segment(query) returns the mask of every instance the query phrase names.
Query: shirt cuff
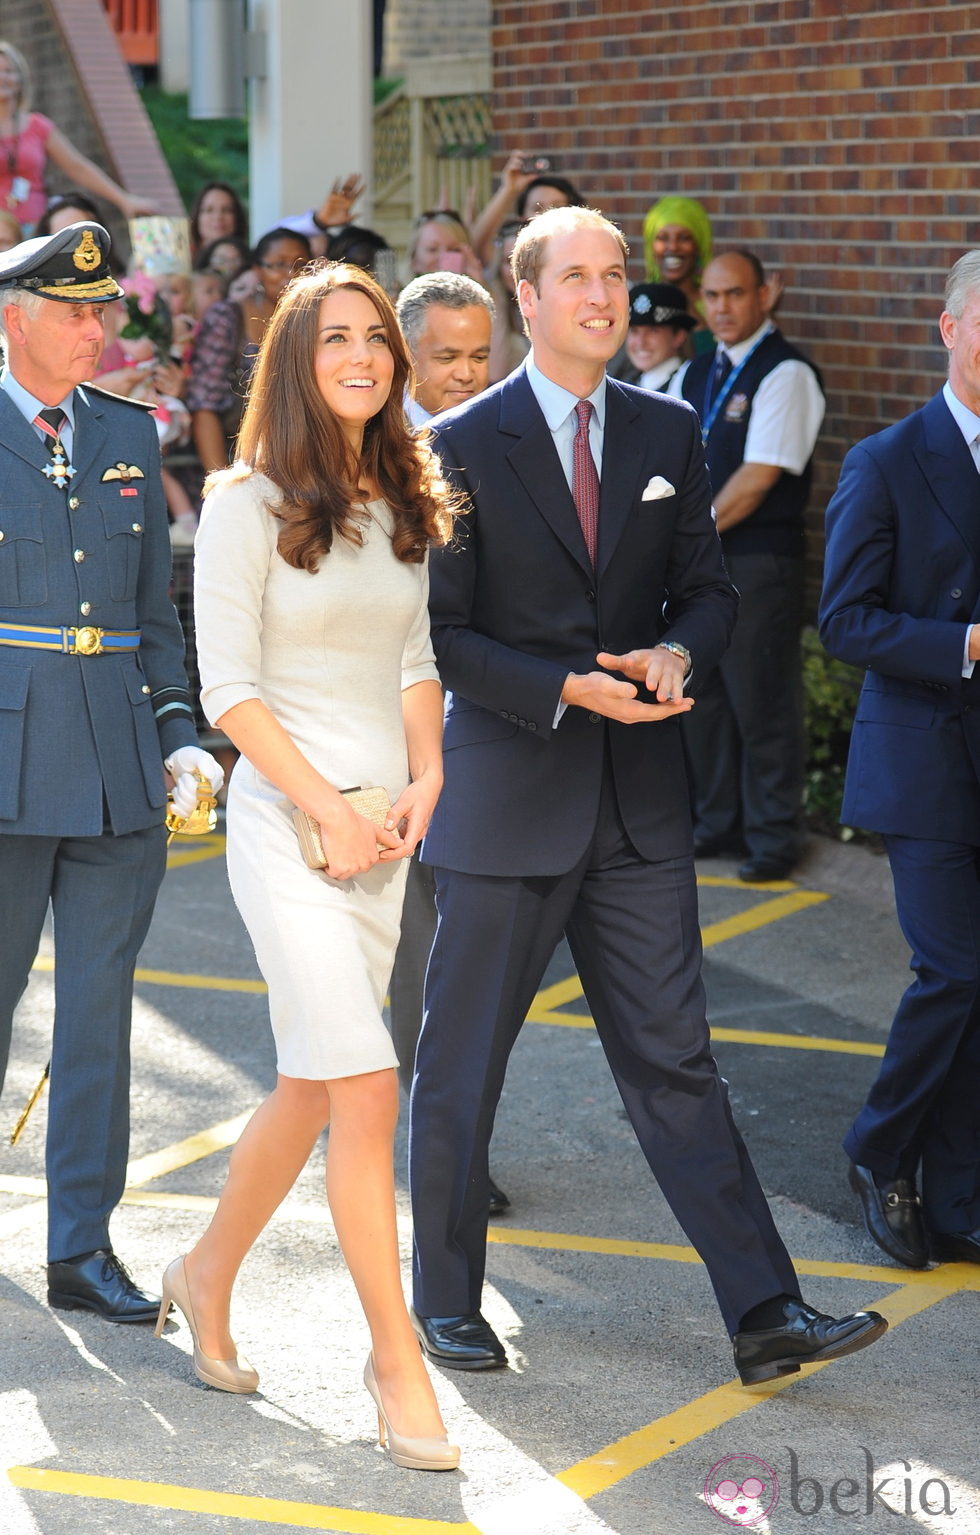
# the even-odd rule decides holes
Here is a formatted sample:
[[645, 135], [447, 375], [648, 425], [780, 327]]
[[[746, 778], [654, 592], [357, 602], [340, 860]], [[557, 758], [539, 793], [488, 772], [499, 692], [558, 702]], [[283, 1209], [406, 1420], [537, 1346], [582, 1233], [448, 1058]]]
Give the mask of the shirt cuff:
[[972, 678], [974, 670], [975, 662], [969, 659], [969, 649], [972, 627], [972, 625], [968, 625], [966, 631], [963, 654], [962, 670], [961, 674], [963, 678]]

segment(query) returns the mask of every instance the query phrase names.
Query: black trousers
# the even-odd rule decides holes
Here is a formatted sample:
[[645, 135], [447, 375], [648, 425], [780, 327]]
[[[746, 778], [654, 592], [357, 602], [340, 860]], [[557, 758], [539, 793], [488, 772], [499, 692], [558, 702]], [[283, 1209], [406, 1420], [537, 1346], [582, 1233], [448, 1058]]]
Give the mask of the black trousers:
[[426, 981], [426, 1011], [416, 1059], [410, 1122], [410, 1167], [414, 1225], [414, 1302], [420, 1315], [468, 1314], [479, 1310], [484, 1276], [488, 1203], [488, 1147], [510, 1052], [558, 939], [566, 934], [604, 1050], [642, 1150], [674, 1214], [703, 1259], [730, 1333], [751, 1307], [779, 1293], [800, 1294], [795, 1273], [731, 1113], [727, 1090], [710, 1051], [701, 968], [701, 947], [693, 861], [688, 858], [655, 863], [642, 861], [626, 837], [608, 773], [594, 839], [581, 863], [563, 876], [537, 878], [500, 878], [437, 870], [438, 925]]
[[803, 560], [785, 556], [755, 554], [726, 556], [730, 574], [742, 598], [732, 642], [718, 668], [704, 677], [694, 676], [691, 687], [696, 706], [681, 722], [693, 787], [693, 819], [697, 840], [743, 839], [750, 855], [796, 859], [802, 847], [802, 806], [805, 750], [804, 746], [800, 636], [803, 608]]

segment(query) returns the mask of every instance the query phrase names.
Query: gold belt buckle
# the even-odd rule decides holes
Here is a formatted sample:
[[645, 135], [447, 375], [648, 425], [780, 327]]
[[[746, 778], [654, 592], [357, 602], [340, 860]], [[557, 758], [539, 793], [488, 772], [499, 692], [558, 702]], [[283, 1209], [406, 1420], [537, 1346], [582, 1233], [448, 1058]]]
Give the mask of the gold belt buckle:
[[88, 626], [71, 630], [72, 640], [72, 653], [87, 655], [101, 654], [103, 650], [102, 641], [104, 632], [100, 627]]

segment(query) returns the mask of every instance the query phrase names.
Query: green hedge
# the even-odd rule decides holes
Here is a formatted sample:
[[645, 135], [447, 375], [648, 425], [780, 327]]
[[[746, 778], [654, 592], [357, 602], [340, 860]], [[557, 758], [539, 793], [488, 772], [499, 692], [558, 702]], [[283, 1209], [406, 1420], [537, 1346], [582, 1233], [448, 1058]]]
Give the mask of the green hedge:
[[145, 86], [140, 94], [185, 205], [189, 209], [200, 187], [212, 181], [223, 181], [232, 186], [247, 206], [248, 199], [248, 128], [245, 119], [192, 120], [187, 116], [188, 99], [186, 94], [167, 94], [155, 86]]
[[864, 674], [861, 670], [831, 658], [824, 649], [815, 628], [804, 628], [802, 639], [805, 726], [807, 747], [805, 786], [805, 807], [808, 822], [814, 830], [845, 840], [867, 835], [839, 823], [845, 771], [853, 717]]

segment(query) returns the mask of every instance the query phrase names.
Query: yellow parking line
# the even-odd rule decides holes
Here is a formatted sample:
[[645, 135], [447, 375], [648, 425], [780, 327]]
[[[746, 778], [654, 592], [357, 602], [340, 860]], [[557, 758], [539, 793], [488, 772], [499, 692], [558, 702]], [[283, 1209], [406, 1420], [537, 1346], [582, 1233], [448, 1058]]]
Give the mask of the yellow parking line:
[[[593, 1498], [636, 1472], [762, 1404], [777, 1393], [791, 1387], [827, 1365], [817, 1364], [806, 1367], [806, 1373], [785, 1377], [748, 1390], [733, 1382], [714, 1390], [596, 1452], [559, 1474], [555, 1478], [583, 1499]], [[968, 1265], [952, 1265], [945, 1281], [905, 1284], [871, 1305], [885, 1315], [892, 1327], [932, 1307], [965, 1286], [958, 1272]]]
[[[235, 992], [264, 995], [267, 991], [266, 983], [259, 979], [205, 975], [137, 968], [134, 977], [137, 982], [171, 987]], [[40, 955], [35, 958], [32, 969], [39, 972], [53, 972], [55, 967], [54, 957]]]
[[167, 865], [168, 870], [187, 866], [225, 855], [226, 837], [222, 834], [216, 833], [190, 839], [186, 838], [172, 845], [168, 852]]
[[130, 1162], [127, 1171], [127, 1186], [137, 1186], [182, 1168], [236, 1143], [246, 1125], [254, 1112], [253, 1108], [161, 1150]]
[[480, 1535], [471, 1522], [450, 1522], [225, 1493], [168, 1484], [66, 1472], [28, 1466], [15, 1466], [8, 1470], [9, 1481], [17, 1488], [148, 1507], [214, 1515], [295, 1528], [335, 1532], [339, 1535]]

